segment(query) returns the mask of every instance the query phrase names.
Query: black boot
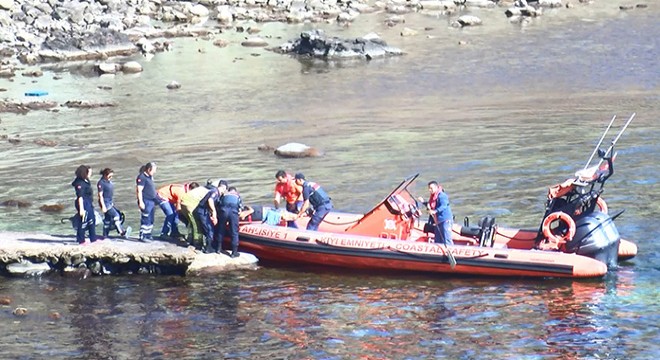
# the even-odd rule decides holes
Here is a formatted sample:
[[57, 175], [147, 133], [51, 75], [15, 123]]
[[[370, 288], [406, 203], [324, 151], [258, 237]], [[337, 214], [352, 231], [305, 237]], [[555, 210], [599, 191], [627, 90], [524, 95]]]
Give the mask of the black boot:
[[216, 253], [215, 252], [214, 248], [213, 250], [212, 242], [211, 240], [205, 237], [204, 239], [205, 247], [203, 252], [206, 254]]
[[232, 247], [232, 252], [230, 256], [232, 258], [236, 258], [240, 256], [240, 254], [237, 249], [237, 247]]

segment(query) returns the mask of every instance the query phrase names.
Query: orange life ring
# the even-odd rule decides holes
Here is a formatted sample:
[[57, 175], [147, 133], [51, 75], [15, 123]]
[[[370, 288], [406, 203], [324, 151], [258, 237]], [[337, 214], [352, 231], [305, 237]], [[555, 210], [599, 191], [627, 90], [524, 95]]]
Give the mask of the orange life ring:
[[605, 201], [600, 197], [597, 198], [596, 204], [599, 209], [600, 212], [606, 214], [608, 214], [608, 207]]
[[[576, 225], [574, 220], [567, 214], [563, 212], [559, 211], [550, 214], [544, 219], [542, 227], [543, 234], [548, 240], [558, 244], [562, 244], [573, 239], [576, 231]], [[550, 226], [555, 220], [559, 220], [564, 222], [568, 229], [568, 231], [563, 235], [557, 235], [552, 233]]]

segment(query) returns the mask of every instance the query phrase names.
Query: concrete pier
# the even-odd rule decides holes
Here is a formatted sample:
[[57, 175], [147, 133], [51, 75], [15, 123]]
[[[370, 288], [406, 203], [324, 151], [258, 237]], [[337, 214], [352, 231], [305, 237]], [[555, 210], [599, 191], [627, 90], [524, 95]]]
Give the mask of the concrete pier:
[[48, 272], [60, 272], [65, 273], [70, 271], [87, 272], [95, 275], [118, 274], [170, 274], [191, 275], [237, 269], [256, 269], [258, 259], [251, 254], [243, 253], [235, 259], [221, 254], [205, 254], [193, 248], [170, 242], [155, 240], [151, 243], [143, 243], [135, 239], [114, 238], [83, 245], [78, 245], [73, 235], [51, 235], [36, 233], [14, 232], [0, 232], [0, 271], [6, 274], [33, 275]]

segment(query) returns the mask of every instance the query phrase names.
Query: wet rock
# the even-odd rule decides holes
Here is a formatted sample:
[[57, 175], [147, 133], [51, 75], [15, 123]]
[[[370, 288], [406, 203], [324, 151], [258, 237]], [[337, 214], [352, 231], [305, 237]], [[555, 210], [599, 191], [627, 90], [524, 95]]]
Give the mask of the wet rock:
[[322, 155], [320, 151], [314, 148], [304, 144], [298, 143], [288, 143], [275, 149], [274, 154], [277, 156], [285, 158], [297, 158], [314, 157], [318, 157]]
[[228, 46], [229, 42], [225, 40], [221, 39], [218, 39], [213, 42], [214, 47], [215, 46], [220, 47], [224, 47]]
[[122, 55], [127, 56], [133, 54], [138, 51], [137, 47], [129, 40], [128, 36], [117, 31], [104, 28], [102, 28], [97, 31], [90, 33], [77, 34], [72, 32], [58, 31], [52, 32], [44, 42], [42, 48], [39, 52], [39, 56], [44, 60], [48, 61], [83, 60], [103, 59], [109, 56]]
[[250, 27], [245, 31], [249, 34], [255, 34], [261, 32], [261, 29], [252, 27]]
[[73, 267], [66, 267], [65, 269], [64, 267], [63, 275], [76, 279], [82, 280], [92, 276], [92, 274], [90, 270], [85, 267], [71, 268]]
[[175, 81], [171, 81], [166, 87], [166, 88], [171, 90], [176, 89], [177, 89], [181, 88], [181, 84]]
[[418, 34], [418, 31], [412, 29], [407, 27], [404, 27], [400, 34], [402, 37], [406, 37], [413, 36]]
[[349, 39], [342, 39], [335, 37], [327, 37], [323, 31], [318, 29], [301, 33], [300, 38], [292, 40], [282, 45], [278, 48], [273, 50], [281, 53], [308, 56], [328, 60], [334, 60], [364, 58], [368, 60], [376, 58], [399, 55], [404, 54], [401, 50], [387, 45], [384, 41], [374, 34], [368, 34], [361, 38]]
[[122, 72], [127, 73], [138, 73], [143, 71], [143, 67], [138, 62], [134, 61], [131, 61], [124, 63], [121, 68]]
[[257, 147], [257, 150], [265, 152], [270, 152], [275, 150], [275, 147], [266, 144], [262, 144]]
[[634, 9], [634, 5], [622, 5], [618, 7], [620, 8], [618, 9], [623, 10], [630, 10]]
[[102, 103], [86, 102], [85, 102], [77, 100], [75, 101], [68, 101], [61, 105], [61, 106], [69, 108], [87, 109], [107, 107], [113, 107], [117, 106], [117, 105], [113, 103], [101, 102]]
[[60, 204], [44, 204], [46, 205], [42, 205], [39, 209], [44, 212], [51, 213], [59, 213], [63, 211], [64, 209], [64, 205]]
[[648, 5], [643, 3], [639, 3], [641, 4], [636, 4], [636, 6], [635, 7], [639, 9], [643, 9], [648, 8]]
[[15, 138], [10, 138], [9, 137], [8, 142], [14, 145], [18, 145], [17, 144], [21, 143], [22, 140]]
[[32, 70], [23, 72], [22, 75], [25, 77], [39, 77], [43, 76], [43, 72], [41, 70], [37, 69], [36, 70]]
[[37, 276], [41, 275], [51, 270], [50, 266], [46, 262], [34, 263], [26, 260], [22, 260], [24, 261], [9, 264], [5, 267], [8, 273], [14, 275]]
[[0, 202], [0, 206], [11, 207], [25, 208], [30, 206], [32, 205], [30, 202], [21, 200], [13, 199], [9, 199], [11, 200], [6, 200], [2, 202]]
[[246, 41], [241, 42], [241, 45], [247, 47], [264, 47], [268, 46], [268, 42], [263, 39], [260, 37], [251, 37], [244, 40]]
[[452, 23], [452, 26], [457, 27], [475, 26], [480, 25], [482, 24], [482, 20], [479, 18], [475, 16], [471, 15], [461, 15], [457, 20]]
[[50, 147], [54, 147], [58, 145], [58, 143], [54, 141], [50, 140], [42, 139], [35, 139], [33, 142], [38, 145]]
[[48, 316], [50, 320], [60, 320], [62, 316], [61, 315], [59, 312], [53, 311], [54, 312], [50, 312]]
[[0, 297], [0, 305], [10, 305], [12, 303], [12, 299], [8, 297]]
[[120, 70], [121, 66], [121, 65], [114, 63], [101, 63], [97, 65], [97, 71], [101, 74], [114, 74]]
[[102, 86], [97, 86], [98, 89], [103, 90], [112, 90], [112, 87], [110, 86], [106, 86], [100, 85]]
[[26, 316], [28, 314], [28, 310], [25, 308], [19, 307], [15, 309], [14, 309], [12, 313], [14, 315], [18, 317]]
[[562, 1], [563, 0], [539, 0], [538, 2], [539, 6], [552, 8], [561, 7], [563, 6]]

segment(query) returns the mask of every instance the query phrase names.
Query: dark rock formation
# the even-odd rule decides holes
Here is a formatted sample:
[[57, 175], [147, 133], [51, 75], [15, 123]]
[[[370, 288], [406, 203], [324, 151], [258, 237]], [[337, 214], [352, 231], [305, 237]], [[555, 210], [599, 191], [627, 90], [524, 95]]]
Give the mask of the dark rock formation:
[[365, 59], [370, 60], [374, 58], [378, 58], [401, 55], [404, 54], [400, 49], [388, 46], [384, 41], [374, 34], [369, 34], [362, 38], [348, 39], [342, 39], [335, 37], [329, 37], [321, 30], [315, 30], [302, 32], [299, 38], [290, 41], [273, 50], [281, 53], [298, 55], [329, 60], [354, 59]]

